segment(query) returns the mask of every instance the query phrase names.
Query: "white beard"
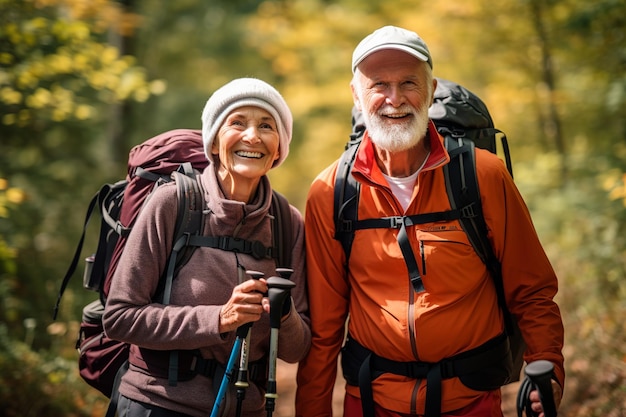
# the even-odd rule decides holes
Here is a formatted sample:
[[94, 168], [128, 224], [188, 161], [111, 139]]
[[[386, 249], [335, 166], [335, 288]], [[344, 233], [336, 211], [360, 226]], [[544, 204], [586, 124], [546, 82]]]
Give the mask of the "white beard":
[[[363, 117], [370, 138], [375, 145], [390, 152], [397, 152], [404, 151], [413, 147], [424, 137], [427, 131], [429, 119], [428, 116], [428, 109], [417, 109], [408, 105], [404, 105], [398, 108], [389, 108], [386, 106], [373, 113], [364, 112]], [[394, 114], [398, 114], [403, 113], [415, 115], [407, 121], [391, 123], [390, 119], [380, 114]]]

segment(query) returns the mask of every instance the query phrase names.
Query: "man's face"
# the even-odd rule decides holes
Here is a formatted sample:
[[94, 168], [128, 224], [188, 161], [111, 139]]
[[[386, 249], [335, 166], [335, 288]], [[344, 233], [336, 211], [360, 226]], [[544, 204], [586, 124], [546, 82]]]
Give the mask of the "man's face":
[[357, 106], [362, 112], [370, 137], [376, 145], [391, 152], [403, 151], [416, 145], [426, 134], [428, 123], [428, 109], [432, 103], [434, 86], [427, 64], [402, 51], [390, 49], [376, 52], [365, 59], [359, 66], [352, 84], [353, 95]]

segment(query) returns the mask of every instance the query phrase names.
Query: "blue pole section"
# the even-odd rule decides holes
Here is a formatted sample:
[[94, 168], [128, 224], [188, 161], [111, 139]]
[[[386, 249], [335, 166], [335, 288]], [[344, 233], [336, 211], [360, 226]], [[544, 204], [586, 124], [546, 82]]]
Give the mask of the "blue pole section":
[[225, 373], [222, 379], [221, 383], [213, 408], [211, 413], [211, 417], [218, 417], [219, 410], [222, 402], [225, 397], [228, 386], [233, 375], [234, 371], [235, 364], [240, 352], [241, 347], [243, 338], [238, 335], [234, 343], [227, 365]]

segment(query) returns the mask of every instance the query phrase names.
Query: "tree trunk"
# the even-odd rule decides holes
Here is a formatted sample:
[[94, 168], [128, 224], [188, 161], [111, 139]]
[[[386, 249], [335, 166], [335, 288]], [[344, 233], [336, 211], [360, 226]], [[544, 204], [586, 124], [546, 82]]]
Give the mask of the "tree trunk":
[[531, 14], [541, 53], [541, 80], [545, 87], [547, 100], [546, 105], [546, 113], [542, 119], [541, 126], [545, 136], [554, 146], [561, 157], [561, 165], [560, 170], [562, 183], [564, 183], [567, 177], [567, 152], [563, 135], [561, 121], [558, 112], [556, 94], [556, 85], [552, 58], [550, 44], [548, 37], [544, 15], [545, 4], [543, 0], [530, 0]]

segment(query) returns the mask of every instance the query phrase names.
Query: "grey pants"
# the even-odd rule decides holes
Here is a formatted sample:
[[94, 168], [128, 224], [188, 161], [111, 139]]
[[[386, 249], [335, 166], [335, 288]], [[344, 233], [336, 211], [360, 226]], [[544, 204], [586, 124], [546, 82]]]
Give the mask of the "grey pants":
[[119, 395], [117, 410], [117, 416], [120, 417], [190, 417], [189, 415], [165, 409], [157, 406], [144, 403], [130, 399], [122, 395]]

